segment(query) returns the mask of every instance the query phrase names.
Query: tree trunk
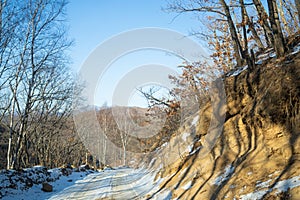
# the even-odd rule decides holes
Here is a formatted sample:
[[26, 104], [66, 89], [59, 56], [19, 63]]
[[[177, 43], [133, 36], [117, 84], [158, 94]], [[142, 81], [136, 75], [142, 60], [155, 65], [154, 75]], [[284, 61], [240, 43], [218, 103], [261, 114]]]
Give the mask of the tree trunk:
[[[247, 32], [245, 27], [248, 25], [248, 27], [251, 32], [258, 47], [261, 52], [264, 48], [264, 46], [254, 26], [253, 21], [254, 20], [250, 19], [246, 8], [244, 2], [244, 0], [240, 0], [241, 11], [242, 17], [242, 22], [244, 34], [244, 40], [248, 39], [247, 38], [246, 36]], [[245, 47], [247, 43], [247, 41], [244, 41], [246, 42]], [[247, 53], [248, 51], [248, 46], [247, 48]]]
[[239, 0], [241, 8], [242, 24], [243, 36], [244, 44], [242, 52], [243, 57], [247, 59], [249, 54], [248, 51], [248, 39], [247, 35], [246, 24], [248, 24], [249, 19], [247, 14], [246, 9], [244, 5], [244, 1], [243, 0]]
[[21, 151], [22, 151], [22, 145], [24, 134], [24, 125], [21, 121], [20, 127], [18, 133], [17, 141], [15, 150], [12, 162], [12, 168], [14, 169], [19, 168]]
[[89, 152], [86, 152], [85, 157], [85, 165], [88, 165], [88, 162]]
[[[29, 114], [30, 110], [32, 106], [32, 90], [34, 82], [34, 75], [32, 75], [29, 85], [28, 92], [26, 99], [25, 109], [23, 115], [21, 116], [20, 129], [19, 127], [17, 142], [14, 156], [13, 165], [14, 169], [17, 163], [19, 165], [20, 163], [15, 162], [20, 160], [22, 150], [25, 150], [22, 148], [26, 148], [26, 145], [23, 144], [27, 142], [25, 139], [26, 139], [26, 134], [27, 134], [26, 130], [28, 122]], [[32, 55], [33, 57], [33, 54]]]
[[[107, 143], [107, 137], [106, 135], [108, 132], [109, 127], [110, 129], [109, 124], [109, 120], [107, 114], [107, 112], [105, 112], [103, 118], [104, 116], [103, 122], [104, 120], [104, 133], [102, 139], [102, 156], [101, 161], [103, 165], [106, 165], [106, 159]], [[100, 146], [100, 143], [99, 144]], [[100, 155], [100, 152], [99, 153]]]
[[242, 53], [243, 56], [246, 60], [247, 64], [249, 68], [253, 68], [254, 66], [254, 61], [250, 58], [249, 54], [248, 45], [248, 39], [247, 35], [246, 24], [248, 24], [249, 18], [245, 7], [244, 2], [243, 0], [239, 0], [241, 8], [242, 24], [243, 31], [244, 45]]
[[300, 23], [300, 0], [295, 0], [296, 10], [297, 8], [298, 14], [298, 23]]
[[291, 35], [292, 33], [292, 32], [289, 27], [284, 13], [283, 6], [283, 0], [279, 0], [279, 8], [278, 10], [282, 21], [284, 26], [285, 31], [289, 34], [287, 35]]
[[225, 13], [229, 27], [229, 28], [231, 35], [233, 43], [234, 53], [235, 51], [235, 56], [237, 63], [238, 66], [242, 66], [243, 64], [242, 49], [237, 33], [236, 29], [231, 16], [229, 8], [225, 1], [226, 0], [220, 0], [220, 2], [225, 12]]
[[102, 157], [101, 161], [105, 166], [106, 164], [106, 158], [107, 144], [107, 139], [105, 134], [105, 137], [103, 139], [103, 146], [102, 151], [103, 151], [102, 153]]
[[[126, 163], [126, 152], [127, 142], [128, 136], [126, 132], [125, 131], [122, 133], [120, 133], [121, 139], [123, 150], [123, 164], [125, 167]], [[125, 122], [124, 122], [125, 124], [127, 123]], [[120, 132], [122, 132], [121, 130]], [[126, 128], [126, 125], [125, 126]]]
[[123, 165], [126, 166], [126, 145], [123, 145]]
[[271, 24], [272, 29], [274, 38], [274, 47], [276, 52], [277, 58], [282, 57], [285, 53], [286, 49], [285, 48], [285, 44], [284, 39], [281, 28], [279, 18], [278, 11], [277, 7], [276, 0], [268, 0], [269, 15], [270, 15], [269, 19]]
[[265, 32], [265, 36], [268, 47], [274, 47], [273, 44], [274, 44], [274, 40], [271, 27], [269, 25], [268, 20], [268, 16], [260, 0], [253, 0], [253, 4], [254, 3], [260, 20], [262, 25]]
[[12, 169], [12, 156], [11, 158], [12, 146], [13, 131], [14, 121], [15, 105], [16, 90], [13, 91], [13, 96], [12, 101], [10, 117], [9, 134], [8, 148], [7, 153], [7, 169]]

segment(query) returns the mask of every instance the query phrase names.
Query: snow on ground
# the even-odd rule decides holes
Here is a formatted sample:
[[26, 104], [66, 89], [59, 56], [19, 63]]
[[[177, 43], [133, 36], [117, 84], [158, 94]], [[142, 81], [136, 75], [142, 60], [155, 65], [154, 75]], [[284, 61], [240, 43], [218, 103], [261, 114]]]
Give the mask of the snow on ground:
[[229, 72], [227, 75], [227, 77], [232, 76], [236, 76], [243, 72], [244, 71], [248, 68], [248, 65], [245, 65], [245, 66], [238, 68], [234, 71], [233, 72]]
[[52, 171], [48, 171], [45, 167], [39, 166], [34, 166], [36, 167], [28, 168], [24, 169], [20, 171], [12, 170], [4, 170], [0, 171], [0, 184], [1, 194], [7, 190], [5, 189], [12, 189], [12, 188], [21, 190], [26, 189], [30, 187], [34, 184], [38, 184], [47, 181], [54, 181], [58, 179], [62, 172], [57, 169], [53, 169]]
[[[38, 166], [33, 168], [23, 169], [22, 173], [11, 170], [5, 170], [1, 171], [0, 180], [0, 186], [3, 200], [34, 200], [47, 199], [51, 197], [52, 195], [61, 191], [65, 188], [74, 184], [76, 180], [82, 179], [88, 174], [92, 172], [91, 170], [86, 171], [76, 172], [71, 169], [63, 169], [59, 168], [48, 170], [44, 167]], [[43, 182], [47, 182], [53, 186], [53, 192], [45, 192], [41, 190]]]
[[295, 46], [294, 45], [293, 50], [290, 54], [291, 55], [293, 55], [300, 52], [300, 44], [299, 44]]
[[258, 61], [256, 62], [261, 62], [267, 60], [268, 58], [272, 58], [276, 57], [276, 54], [273, 48], [271, 48], [267, 50], [262, 54], [261, 54], [257, 57]]
[[[85, 199], [100, 199], [106, 197], [116, 199], [139, 199], [143, 197], [146, 198], [146, 195], [150, 195], [154, 194], [152, 199], [170, 199], [171, 195], [170, 191], [165, 190], [155, 194], [155, 192], [159, 190], [160, 185], [164, 179], [155, 179], [157, 173], [155, 171], [151, 172], [145, 169], [138, 169], [124, 168], [108, 169], [102, 171], [91, 173], [91, 171], [79, 172], [74, 172], [74, 171], [67, 176], [63, 176], [60, 169], [48, 170], [46, 174], [49, 173], [49, 174], [53, 173], [53, 176], [59, 176], [59, 179], [54, 182], [49, 182], [53, 187], [53, 192], [45, 192], [41, 190], [43, 184], [33, 184], [33, 186], [28, 189], [20, 189], [6, 188], [5, 192], [4, 200], [16, 200], [14, 199], [22, 200], [35, 200], [46, 199], [50, 200]], [[48, 178], [40, 179], [42, 183]], [[0, 177], [0, 180], [4, 180], [4, 175]], [[4, 187], [5, 180], [1, 187]]]
[[184, 132], [181, 137], [182, 137], [182, 141], [183, 139], [186, 143], [187, 136], [188, 137], [191, 135], [189, 133], [185, 132]]
[[160, 148], [166, 147], [168, 144], [168, 142], [164, 142], [166, 143], [162, 144]]
[[[270, 58], [276, 58], [276, 53], [273, 48], [271, 48], [267, 50], [266, 49], [265, 53], [261, 54], [257, 56], [257, 60], [255, 64], [258, 65], [264, 64], [263, 63], [263, 61], [265, 61]], [[233, 76], [237, 76], [238, 75], [242, 72], [246, 70], [248, 67], [248, 65], [245, 65], [245, 66], [238, 68], [233, 71], [227, 73], [227, 77]], [[292, 52], [290, 54], [292, 55], [297, 53], [300, 52], [300, 44], [299, 44], [294, 47]]]
[[191, 153], [193, 149], [194, 144], [190, 144], [192, 145], [188, 145], [187, 148], [188, 153]]
[[183, 186], [182, 185], [182, 189], [186, 190], [190, 189], [192, 185], [192, 181], [190, 181], [187, 183]]
[[231, 176], [235, 169], [234, 166], [230, 165], [226, 167], [224, 173], [220, 175], [214, 180], [213, 184], [216, 185], [220, 185], [225, 181]]
[[[240, 200], [256, 200], [260, 199], [266, 194], [272, 191], [275, 191], [275, 194], [278, 194], [282, 192], [286, 192], [289, 189], [295, 188], [300, 186], [300, 176], [298, 176], [285, 180], [279, 181], [273, 188], [269, 189], [267, 189], [257, 190], [251, 193], [243, 195], [240, 198]], [[272, 179], [262, 182], [256, 185], [257, 187], [262, 188], [266, 188], [270, 186], [271, 183], [272, 185]]]
[[149, 164], [150, 168], [152, 166], [157, 159], [155, 156], [154, 159], [153, 157]]
[[258, 181], [256, 185], [256, 187], [261, 188], [265, 188], [269, 186], [272, 181], [271, 179], [269, 180], [268, 180], [264, 182]]
[[[141, 198], [150, 193], [158, 189], [161, 182], [161, 180], [155, 180], [155, 173], [151, 173], [145, 169], [141, 169], [121, 168], [122, 169], [110, 170], [104, 171], [96, 174], [92, 174], [86, 177], [85, 179], [77, 181], [74, 185], [63, 190], [50, 198], [49, 200], [62, 199], [99, 199], [103, 198], [122, 199], [137, 199]], [[168, 196], [169, 194], [162, 193], [158, 195]]]
[[197, 152], [201, 149], [201, 146], [198, 147], [191, 152], [190, 153], [189, 155], [192, 155]]
[[[276, 58], [276, 53], [273, 48], [267, 49], [264, 53], [257, 56], [257, 60], [255, 64], [258, 65], [264, 64], [263, 63], [263, 61], [265, 61], [270, 58]], [[228, 77], [232, 76], [236, 76], [240, 74], [242, 72], [248, 68], [248, 65], [241, 67], [234, 70], [235, 71], [228, 72], [226, 76]], [[294, 46], [291, 53], [288, 55], [293, 55], [299, 53], [300, 51], [300, 44]]]
[[193, 126], [197, 125], [197, 124], [199, 120], [199, 115], [198, 115], [193, 119], [192, 124], [193, 125], [195, 125]]

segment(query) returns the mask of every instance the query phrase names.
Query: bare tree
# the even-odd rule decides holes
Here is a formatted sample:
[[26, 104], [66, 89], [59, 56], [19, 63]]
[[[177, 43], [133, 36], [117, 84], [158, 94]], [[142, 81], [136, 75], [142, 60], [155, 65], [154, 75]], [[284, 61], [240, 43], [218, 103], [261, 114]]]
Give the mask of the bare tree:
[[99, 155], [101, 155], [101, 156], [100, 160], [103, 165], [106, 165], [107, 163], [106, 157], [107, 155], [107, 146], [108, 140], [107, 136], [113, 129], [112, 117], [109, 109], [105, 103], [98, 112], [97, 116], [103, 132], [104, 134], [102, 138], [101, 136], [101, 141], [98, 142], [99, 148]]
[[245, 59], [245, 54], [244, 56], [243, 52], [239, 38], [237, 34], [237, 32], [233, 21], [230, 12], [229, 7], [225, 1], [226, 0], [220, 0], [220, 4], [221, 4], [225, 13], [225, 14], [231, 35], [233, 43], [235, 54], [236, 61], [238, 66], [242, 66], [243, 64], [243, 59]]
[[18, 10], [12, 4], [8, 4], [6, 0], [1, 0], [0, 3], [0, 96], [1, 100], [0, 111], [0, 122], [7, 113], [11, 102], [8, 97], [11, 96], [7, 93], [8, 87], [8, 83], [12, 77], [10, 70], [15, 67], [11, 61], [14, 57], [14, 51], [16, 46], [17, 40], [16, 42], [15, 32], [17, 28], [20, 24], [20, 20], [17, 19], [18, 14]]
[[276, 52], [277, 57], [280, 57], [284, 55], [286, 51], [285, 47], [285, 43], [281, 27], [281, 24], [279, 18], [277, 4], [276, 0], [268, 0], [269, 16], [269, 18], [271, 25], [274, 38], [273, 43], [274, 48]]
[[269, 47], [272, 47], [273, 43], [274, 45], [274, 40], [271, 27], [270, 26], [268, 21], [268, 17], [267, 13], [260, 0], [253, 0], [254, 5], [255, 3], [256, 10], [258, 14], [259, 18], [259, 22], [262, 26], [265, 33], [265, 38]]
[[238, 66], [241, 66], [243, 63], [243, 58], [241, 45], [239, 39], [234, 22], [233, 22], [229, 7], [225, 0], [221, 0], [217, 1], [218, 3], [214, 1], [209, 2], [207, 1], [197, 0], [199, 1], [191, 1], [190, 4], [186, 3], [182, 1], [174, 1], [173, 4], [170, 4], [167, 9], [168, 10], [174, 11], [179, 13], [190, 12], [211, 13], [215, 15], [217, 15], [225, 17], [228, 24], [230, 33], [231, 33], [232, 43], [234, 51], [234, 56], [236, 60]]
[[29, 1], [20, 1], [17, 5], [17, 10], [22, 11], [18, 13], [18, 18], [19, 22], [16, 28], [16, 33], [10, 36], [15, 37], [18, 42], [12, 52], [14, 52], [14, 59], [9, 61], [14, 66], [9, 73], [13, 75], [9, 82], [9, 86], [11, 95], [10, 110], [10, 121], [9, 125], [10, 131], [9, 143], [7, 157], [7, 168], [20, 168], [22, 155], [28, 155], [28, 139], [30, 136], [30, 127], [35, 114], [42, 102], [52, 105], [59, 104], [59, 100], [66, 100], [66, 95], [71, 95], [72, 85], [56, 90], [59, 87], [68, 84], [68, 77], [63, 74], [59, 77], [66, 67], [67, 60], [64, 52], [70, 47], [71, 43], [66, 37], [66, 30], [63, 24], [64, 9], [67, 2], [63, 0], [49, 1], [51, 0], [33, 0]]
[[131, 118], [128, 115], [127, 109], [122, 109], [122, 106], [119, 110], [119, 107], [113, 107], [114, 119], [116, 121], [118, 128], [118, 132], [120, 139], [122, 147], [123, 161], [123, 165], [126, 166], [127, 162], [127, 148], [131, 131], [133, 130]]
[[[74, 145], [79, 143], [74, 139], [75, 135], [71, 133], [74, 132], [74, 125], [69, 121], [72, 113], [72, 99], [73, 95], [74, 81], [68, 73], [67, 70], [60, 69], [62, 71], [55, 71], [59, 69], [54, 68], [53, 67], [52, 72], [43, 73], [38, 81], [35, 90], [35, 104], [32, 109], [29, 121], [30, 126], [28, 128], [27, 132], [29, 132], [28, 139], [31, 144], [30, 148], [27, 145], [24, 149], [28, 152], [33, 148], [40, 153], [38, 154], [40, 163], [46, 166], [52, 166], [52, 158], [61, 156], [66, 157], [62, 152], [55, 155], [56, 154], [51, 153], [55, 148], [60, 149], [65, 149], [67, 155], [71, 153]], [[65, 138], [68, 142], [63, 144], [56, 144], [55, 139], [57, 137]], [[69, 132], [68, 136], [64, 133]], [[26, 158], [30, 156], [25, 154]]]

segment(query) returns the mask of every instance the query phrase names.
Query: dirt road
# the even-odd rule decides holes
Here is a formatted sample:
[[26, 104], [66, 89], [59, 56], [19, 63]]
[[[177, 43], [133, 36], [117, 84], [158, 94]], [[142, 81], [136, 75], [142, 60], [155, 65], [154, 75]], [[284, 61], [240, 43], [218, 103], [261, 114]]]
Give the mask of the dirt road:
[[[155, 192], [159, 187], [160, 181], [154, 181], [155, 174], [143, 169], [120, 168], [122, 169], [110, 170], [105, 170], [102, 172], [91, 174], [82, 180], [76, 181], [74, 185], [70, 186], [54, 196], [50, 198], [51, 200], [74, 199], [78, 200], [95, 199], [118, 199], [122, 200], [131, 199], [129, 200], [138, 199], [145, 199]], [[169, 199], [167, 194], [159, 194], [160, 195], [152, 199]]]

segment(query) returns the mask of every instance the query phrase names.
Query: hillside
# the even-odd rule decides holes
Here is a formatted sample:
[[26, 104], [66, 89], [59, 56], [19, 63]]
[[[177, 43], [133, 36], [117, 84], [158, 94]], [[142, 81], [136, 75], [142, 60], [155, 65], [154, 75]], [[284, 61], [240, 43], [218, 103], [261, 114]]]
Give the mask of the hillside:
[[[29, 189], [23, 190], [18, 187], [11, 187], [6, 180], [13, 180], [22, 186], [25, 182], [16, 178], [21, 174], [16, 171], [2, 170], [3, 182], [1, 187], [6, 188], [7, 192], [3, 194], [5, 199], [14, 199], [20, 196], [27, 198], [38, 199], [44, 197], [55, 199], [65, 199], [70, 197], [86, 199], [192, 199], [239, 199], [243, 200], [264, 199], [270, 200], [277, 199], [300, 199], [300, 142], [299, 138], [300, 128], [300, 79], [300, 54], [298, 45], [293, 52], [280, 59], [275, 58], [272, 51], [259, 56], [256, 67], [252, 69], [245, 67], [228, 73], [220, 79], [224, 84], [224, 93], [217, 80], [212, 88], [219, 89], [212, 97], [211, 102], [207, 102], [198, 113], [187, 118], [167, 142], [142, 157], [143, 161], [138, 169], [128, 168], [111, 168], [97, 171], [91, 175], [74, 174], [74, 180], [64, 177], [50, 184], [54, 185], [53, 193], [42, 193], [40, 182], [32, 184]], [[129, 110], [132, 116], [137, 116], [146, 112], [142, 109], [134, 108]], [[226, 96], [226, 104], [221, 101], [223, 96]], [[54, 170], [44, 170], [47, 175]], [[23, 175], [32, 170], [25, 169]], [[36, 198], [26, 194], [37, 194]], [[125, 108], [117, 108], [119, 112]], [[139, 123], [145, 123], [144, 118]]]
[[[300, 132], [300, 67], [300, 55], [296, 47], [294, 52], [279, 60], [271, 56], [272, 52], [260, 56], [254, 69], [245, 68], [235, 72], [230, 73], [223, 77], [225, 85], [226, 97], [226, 108], [219, 109], [227, 112], [216, 112], [213, 108], [211, 102], [207, 103], [196, 116], [192, 116], [177, 132], [177, 136], [172, 138], [169, 143], [159, 150], [150, 164], [152, 170], [159, 170], [157, 174], [161, 178], [165, 178], [160, 189], [155, 192], [156, 194], [166, 191], [170, 191], [173, 199], [300, 199], [300, 142], [299, 138]], [[210, 152], [206, 147], [209, 142], [209, 134], [213, 134], [215, 129], [223, 130]], [[225, 116], [225, 121], [222, 127], [214, 127], [210, 123]], [[212, 113], [216, 113], [212, 118]]]

